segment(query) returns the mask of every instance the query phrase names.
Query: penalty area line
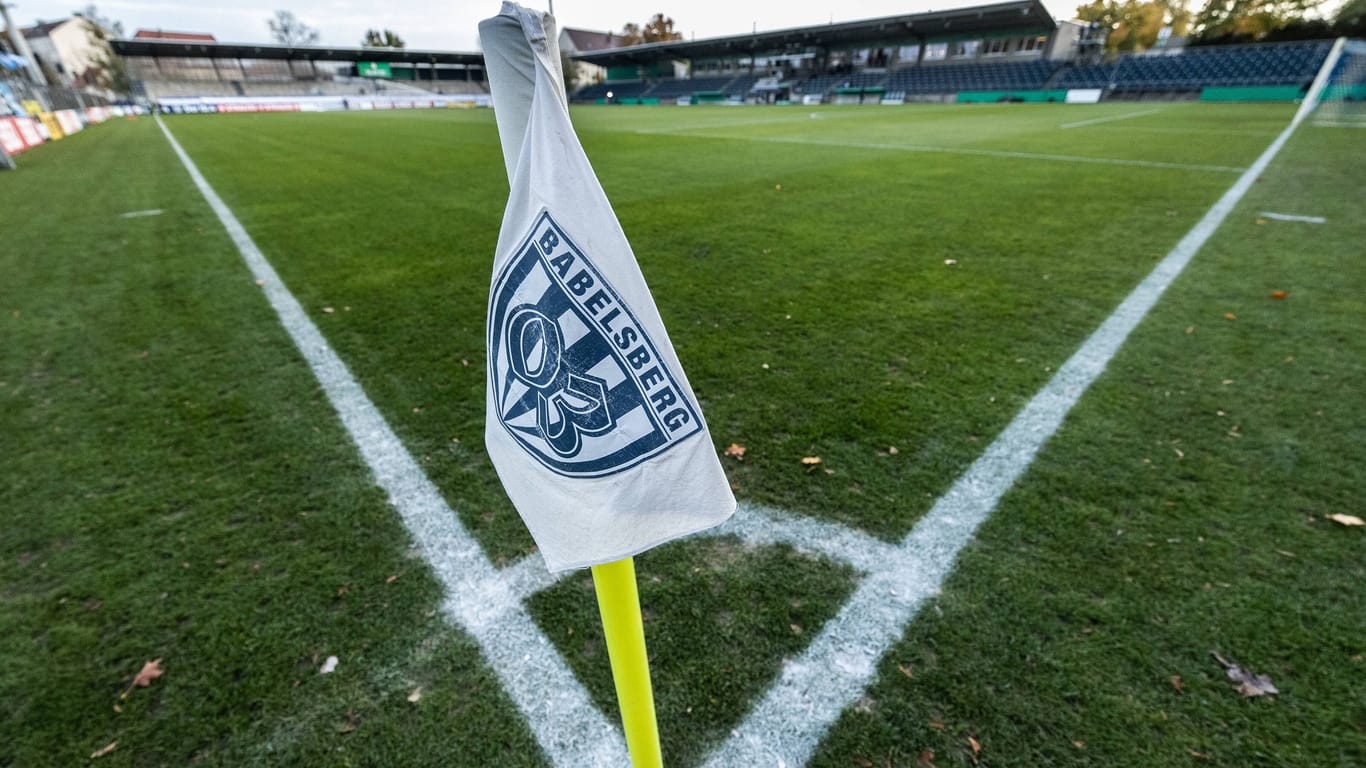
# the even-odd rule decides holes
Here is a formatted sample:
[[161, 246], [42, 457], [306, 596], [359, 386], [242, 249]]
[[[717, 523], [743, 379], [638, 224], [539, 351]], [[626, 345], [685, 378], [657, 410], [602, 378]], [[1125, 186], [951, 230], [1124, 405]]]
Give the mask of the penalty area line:
[[221, 221], [284, 328], [308, 364], [375, 479], [386, 494], [446, 592], [442, 610], [450, 620], [471, 634], [551, 763], [559, 768], [627, 765], [629, 760], [621, 734], [601, 713], [522, 605], [517, 587], [496, 570], [336, 354], [226, 204], [217, 195], [158, 115], [157, 123], [204, 199]]
[[1176, 170], [1227, 173], [1244, 173], [1245, 168], [1217, 165], [1193, 164], [1132, 159], [1079, 156], [1058, 154], [943, 146], [826, 140], [791, 137], [696, 134], [677, 130], [668, 132], [659, 131], [654, 135], [684, 136], [702, 139], [796, 144], [800, 145], [890, 151], [993, 157], [1016, 159]]
[[804, 766], [811, 758], [831, 725], [872, 683], [879, 663], [927, 599], [937, 594], [960, 553], [1005, 494], [1027, 470], [1039, 452], [1129, 336], [1274, 159], [1308, 113], [1336, 61], [1344, 40], [1339, 39], [1292, 121], [1056, 373], [896, 547], [896, 554], [865, 578], [848, 601], [801, 654], [785, 663], [779, 678], [706, 762], [707, 768], [758, 765]]
[[1061, 129], [1069, 129], [1087, 126], [1130, 119], [1158, 113], [1163, 109], [1151, 109], [1149, 110], [1097, 118], [1069, 123], [1063, 124], [1058, 127]]

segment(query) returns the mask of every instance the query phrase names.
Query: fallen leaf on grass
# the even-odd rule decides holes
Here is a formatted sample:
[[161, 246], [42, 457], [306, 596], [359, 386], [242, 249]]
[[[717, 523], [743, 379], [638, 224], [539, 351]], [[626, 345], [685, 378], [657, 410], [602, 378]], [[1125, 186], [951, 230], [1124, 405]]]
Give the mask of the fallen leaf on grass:
[[113, 751], [116, 747], [118, 742], [116, 740], [90, 754], [90, 759], [96, 759], [106, 755]]
[[1178, 675], [1173, 675], [1170, 677], [1170, 681], [1176, 691], [1179, 693], [1183, 692], [1183, 686], [1181, 677]]
[[743, 460], [745, 454], [747, 449], [743, 446], [736, 443], [733, 443], [724, 450], [724, 455], [734, 457], [738, 460]]
[[1344, 526], [1361, 526], [1366, 525], [1366, 521], [1358, 516], [1336, 513], [1325, 516], [1330, 520]]
[[859, 757], [852, 758], [855, 765], [861, 766], [861, 768], [872, 768], [875, 764], [871, 761], [865, 758]]
[[392, 575], [387, 577], [385, 583], [390, 584], [394, 583], [398, 579], [398, 575]]
[[938, 730], [942, 730], [946, 728], [946, 724], [942, 722], [938, 721], [932, 721], [927, 724], [931, 727]]
[[407, 701], [411, 703], [415, 703], [419, 701], [421, 697], [422, 692], [422, 688], [419, 686], [412, 691], [407, 697]]
[[323, 307], [323, 311], [324, 313], [331, 314], [335, 312], [335, 309], [332, 307]]
[[803, 465], [812, 466], [819, 465], [822, 461], [821, 457], [811, 456], [801, 458], [801, 462]]
[[973, 755], [975, 756], [981, 752], [982, 748], [980, 742], [973, 737], [968, 735], [968, 742], [972, 749]]
[[165, 672], [160, 667], [161, 658], [156, 659], [145, 663], [141, 670], [136, 674], [132, 682], [132, 686], [143, 687], [148, 687], [153, 680], [161, 676]]
[[1236, 320], [1237, 318], [1235, 314], [1231, 312], [1227, 312], [1222, 316], [1227, 320]]
[[933, 762], [934, 754], [933, 750], [922, 750], [917, 757], [917, 764], [918, 768], [936, 768]]
[[958, 263], [956, 259], [945, 259], [944, 262], [945, 265], [955, 265]]
[[1237, 689], [1244, 698], [1248, 698], [1279, 694], [1278, 690], [1267, 675], [1258, 675], [1223, 657], [1216, 652], [1211, 652], [1216, 661], [1224, 666], [1227, 675], [1230, 680], [1239, 684]]
[[888, 449], [888, 453], [891, 455], [896, 455], [900, 452], [896, 446], [890, 446]]
[[1189, 750], [1190, 755], [1198, 759], [1206, 760], [1210, 760], [1212, 758], [1209, 754], [1193, 750]]
[[339, 660], [337, 656], [328, 656], [319, 671], [320, 674], [329, 674], [335, 671], [336, 667], [338, 666]]
[[1285, 290], [1276, 290], [1271, 293], [1271, 297], [1274, 299], [1283, 299], [1287, 298], [1288, 294]]
[[909, 666], [898, 664], [897, 665], [898, 670], [905, 676], [909, 678], [913, 676], [913, 666]]

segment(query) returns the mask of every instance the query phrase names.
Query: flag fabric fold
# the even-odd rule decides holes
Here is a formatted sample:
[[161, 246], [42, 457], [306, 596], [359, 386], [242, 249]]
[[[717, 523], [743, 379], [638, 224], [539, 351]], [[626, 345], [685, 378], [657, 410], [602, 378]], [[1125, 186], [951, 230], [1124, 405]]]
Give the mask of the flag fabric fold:
[[480, 23], [480, 34], [510, 189], [495, 256], [487, 320], [487, 393], [486, 446], [505, 489], [530, 530], [550, 570], [556, 571], [611, 562], [721, 523], [734, 513], [735, 503], [694, 394], [684, 374], [628, 242], [578, 140], [570, 120], [553, 17], [507, 1], [498, 15]]

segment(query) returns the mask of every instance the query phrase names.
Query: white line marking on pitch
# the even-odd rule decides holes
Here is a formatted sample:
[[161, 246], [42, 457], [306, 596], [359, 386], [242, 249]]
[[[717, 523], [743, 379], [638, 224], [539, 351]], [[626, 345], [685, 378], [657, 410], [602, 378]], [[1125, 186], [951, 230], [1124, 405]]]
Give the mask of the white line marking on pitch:
[[767, 765], [805, 765], [832, 723], [872, 682], [879, 660], [899, 637], [925, 600], [937, 593], [961, 550], [1025, 470], [1134, 329], [1273, 160], [1307, 114], [1343, 46], [1340, 38], [1292, 121], [1032, 399], [900, 543], [894, 557], [874, 569], [803, 653], [785, 665], [780, 677], [723, 744], [708, 757], [707, 768]]
[[149, 209], [147, 210], [134, 211], [120, 214], [119, 218], [128, 219], [161, 215], [164, 211], [161, 209]]
[[448, 617], [471, 634], [553, 765], [565, 768], [627, 765], [629, 761], [621, 735], [592, 704], [588, 694], [529, 616], [508, 580], [498, 573], [403, 445], [226, 205], [221, 200], [158, 116], [156, 121], [197, 187], [226, 229], [253, 275], [264, 282], [262, 289], [283, 326], [308, 363], [381, 488], [385, 491], [447, 592], [442, 608]]
[[1327, 219], [1323, 217], [1277, 213], [1275, 212], [1260, 212], [1258, 215], [1267, 219], [1292, 222], [1300, 222], [1316, 224], [1321, 224], [1326, 223]]
[[1242, 173], [1246, 168], [1216, 165], [1191, 164], [1157, 161], [1079, 156], [1068, 155], [925, 145], [912, 145], [821, 140], [791, 137], [719, 135], [715, 134], [698, 135], [682, 131], [660, 132], [655, 135], [688, 136], [703, 139], [722, 139], [726, 140], [798, 144], [803, 145], [925, 153], [951, 154], [1076, 163], [1110, 165], [1179, 170]]
[[1144, 111], [1097, 118], [1069, 123], [1060, 125], [1059, 128], [1064, 129], [1068, 129], [1111, 122], [1129, 119], [1158, 113], [1163, 110], [1159, 108]]

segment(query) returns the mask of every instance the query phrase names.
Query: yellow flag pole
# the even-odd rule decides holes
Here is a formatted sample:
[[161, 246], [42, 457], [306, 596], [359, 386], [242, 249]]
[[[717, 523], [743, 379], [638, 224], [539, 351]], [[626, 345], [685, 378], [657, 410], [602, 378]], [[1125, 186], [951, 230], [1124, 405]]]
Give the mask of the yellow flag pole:
[[633, 559], [629, 557], [621, 560], [591, 567], [628, 749], [633, 768], [662, 768], [662, 759]]

